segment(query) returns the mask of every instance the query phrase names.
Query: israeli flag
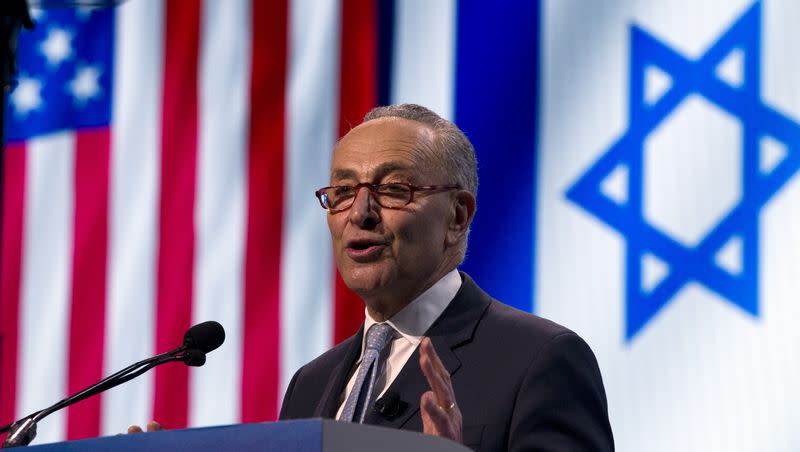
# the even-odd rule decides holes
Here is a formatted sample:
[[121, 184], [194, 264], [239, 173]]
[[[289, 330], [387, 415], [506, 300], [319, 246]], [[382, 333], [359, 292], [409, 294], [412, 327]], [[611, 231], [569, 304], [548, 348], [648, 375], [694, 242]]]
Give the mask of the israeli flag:
[[707, 0], [585, 2], [554, 0], [541, 2], [534, 311], [579, 331], [593, 347], [602, 368], [618, 450], [625, 451], [800, 451], [797, 416], [800, 394], [800, 179], [800, 60], [796, 50], [800, 40], [800, 3], [795, 1]]

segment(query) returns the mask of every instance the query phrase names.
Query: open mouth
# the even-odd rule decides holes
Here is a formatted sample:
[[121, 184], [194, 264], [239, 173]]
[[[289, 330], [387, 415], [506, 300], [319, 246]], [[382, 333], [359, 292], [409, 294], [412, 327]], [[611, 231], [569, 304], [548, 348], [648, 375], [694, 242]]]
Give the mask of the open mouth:
[[371, 239], [357, 239], [355, 240], [350, 240], [346, 245], [348, 249], [360, 250], [364, 250], [374, 246], [384, 246], [385, 242], [379, 240]]
[[365, 262], [379, 257], [382, 251], [386, 247], [385, 243], [372, 240], [355, 240], [348, 243], [346, 247], [346, 253], [355, 260], [361, 262]]
[[363, 250], [367, 249], [372, 246], [375, 246], [375, 244], [365, 243], [353, 243], [349, 248], [356, 250]]

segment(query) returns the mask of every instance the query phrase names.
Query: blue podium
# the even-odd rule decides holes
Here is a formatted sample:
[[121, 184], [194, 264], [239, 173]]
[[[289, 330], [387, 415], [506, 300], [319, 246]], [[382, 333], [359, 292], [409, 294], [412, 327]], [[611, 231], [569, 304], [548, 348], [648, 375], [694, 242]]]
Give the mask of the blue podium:
[[206, 450], [219, 451], [242, 451], [359, 452], [375, 451], [388, 452], [425, 452], [429, 451], [454, 452], [464, 452], [469, 450], [464, 446], [445, 439], [411, 432], [372, 426], [318, 419], [267, 423], [243, 424], [225, 426], [165, 431], [130, 435], [121, 435], [30, 446], [26, 449], [38, 452], [75, 451], [88, 452], [111, 451], [166, 451], [173, 452]]

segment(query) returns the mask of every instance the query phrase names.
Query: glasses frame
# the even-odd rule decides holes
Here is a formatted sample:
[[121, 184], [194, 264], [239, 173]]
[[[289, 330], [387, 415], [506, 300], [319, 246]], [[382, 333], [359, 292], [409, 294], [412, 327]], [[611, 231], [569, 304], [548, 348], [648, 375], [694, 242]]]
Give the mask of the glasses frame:
[[[461, 186], [457, 184], [437, 185], [427, 185], [419, 186], [407, 183], [399, 182], [392, 182], [383, 184], [361, 183], [354, 185], [341, 185], [324, 187], [317, 190], [315, 194], [322, 208], [331, 213], [337, 213], [349, 209], [353, 204], [361, 188], [367, 188], [377, 204], [384, 208], [396, 210], [402, 209], [414, 201], [416, 191], [417, 192], [451, 190], [455, 189], [460, 190]], [[388, 185], [402, 185], [408, 187], [410, 192], [409, 200], [404, 205], [393, 207], [383, 205], [380, 201], [376, 191], [379, 187]], [[325, 206], [322, 199], [323, 191], [330, 189], [343, 187], [352, 187], [355, 191], [350, 203], [345, 207], [337, 209], [332, 209]]]

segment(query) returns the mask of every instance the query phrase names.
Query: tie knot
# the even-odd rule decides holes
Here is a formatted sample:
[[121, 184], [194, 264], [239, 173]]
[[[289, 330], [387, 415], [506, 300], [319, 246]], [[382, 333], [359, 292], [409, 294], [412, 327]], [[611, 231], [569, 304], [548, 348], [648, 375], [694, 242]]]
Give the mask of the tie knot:
[[365, 345], [365, 349], [369, 350], [371, 349], [380, 352], [385, 346], [393, 330], [393, 329], [388, 323], [376, 323], [371, 326], [368, 331]]

